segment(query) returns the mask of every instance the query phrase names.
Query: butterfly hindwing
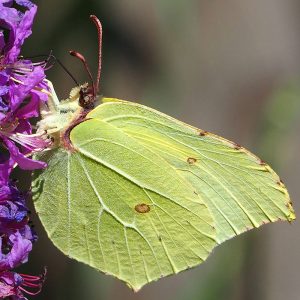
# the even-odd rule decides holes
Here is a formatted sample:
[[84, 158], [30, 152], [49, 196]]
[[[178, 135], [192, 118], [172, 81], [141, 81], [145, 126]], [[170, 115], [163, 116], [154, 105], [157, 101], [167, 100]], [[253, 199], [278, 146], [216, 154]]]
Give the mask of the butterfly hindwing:
[[137, 290], [147, 283], [170, 274], [176, 273], [199, 264], [205, 260], [216, 244], [213, 220], [207, 207], [190, 182], [176, 172], [174, 168], [163, 158], [129, 136], [121, 129], [107, 122], [94, 117], [74, 127], [70, 134], [73, 150], [58, 149], [44, 154], [38, 159], [44, 159], [48, 164], [47, 168], [36, 176], [33, 187], [35, 207], [44, 226], [54, 244], [67, 255], [90, 265], [103, 272], [113, 275], [126, 282], [133, 288]]

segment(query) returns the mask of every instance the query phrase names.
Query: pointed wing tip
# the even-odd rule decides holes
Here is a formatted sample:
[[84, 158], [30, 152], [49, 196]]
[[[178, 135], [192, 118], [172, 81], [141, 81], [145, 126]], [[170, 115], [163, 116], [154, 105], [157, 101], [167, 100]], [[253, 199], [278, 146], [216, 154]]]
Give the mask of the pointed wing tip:
[[142, 287], [143, 286], [140, 287], [132, 288], [133, 292], [136, 293], [140, 291]]
[[290, 213], [287, 217], [288, 222], [290, 223], [294, 221], [295, 219], [296, 221], [296, 215], [294, 211], [295, 210], [290, 210]]
[[139, 292], [145, 284], [149, 283], [147, 281], [147, 283], [136, 285], [138, 284], [133, 284], [129, 282], [125, 281], [126, 284], [129, 289], [130, 289], [135, 293]]

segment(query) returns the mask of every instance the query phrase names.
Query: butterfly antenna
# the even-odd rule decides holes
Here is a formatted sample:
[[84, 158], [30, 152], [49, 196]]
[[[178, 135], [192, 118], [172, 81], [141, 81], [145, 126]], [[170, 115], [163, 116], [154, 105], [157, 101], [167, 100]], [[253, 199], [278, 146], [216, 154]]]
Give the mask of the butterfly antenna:
[[94, 15], [90, 15], [90, 18], [94, 23], [97, 29], [98, 35], [98, 69], [97, 73], [96, 84], [94, 88], [95, 89], [95, 93], [98, 93], [100, 89], [101, 68], [102, 64], [102, 34], [103, 30], [102, 29], [102, 25], [98, 18]]
[[70, 76], [77, 86], [79, 86], [79, 83], [78, 82], [72, 74], [64, 65], [60, 60], [53, 55], [50, 56], [53, 56], [55, 62], [57, 62], [69, 76]]
[[[43, 58], [46, 57], [46, 59], [41, 62], [37, 63], [34, 63], [34, 65], [38, 65], [43, 66], [44, 69], [47, 70], [51, 68], [56, 64], [54, 63], [58, 63], [62, 68], [71, 78], [75, 83], [75, 84], [79, 86], [79, 84], [78, 82], [72, 74], [67, 68], [56, 56], [52, 54], [52, 49], [48, 55], [44, 54], [37, 55], [31, 56], [26, 56], [25, 59]], [[53, 62], [51, 60], [52, 58]]]
[[93, 96], [96, 97], [96, 93], [95, 84], [93, 78], [93, 77], [86, 61], [86, 60], [83, 55], [76, 51], [71, 50], [70, 52], [69, 50], [70, 55], [75, 57], [79, 59], [83, 64], [85, 69], [86, 69], [87, 72], [91, 81], [93, 89]]

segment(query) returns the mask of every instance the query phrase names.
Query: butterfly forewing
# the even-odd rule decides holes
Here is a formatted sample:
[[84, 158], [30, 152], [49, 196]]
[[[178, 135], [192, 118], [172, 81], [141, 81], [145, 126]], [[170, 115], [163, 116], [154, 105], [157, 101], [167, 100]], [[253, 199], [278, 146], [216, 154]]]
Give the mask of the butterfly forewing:
[[138, 104], [114, 99], [104, 99], [105, 103], [89, 113], [88, 117], [94, 118], [104, 121], [121, 130], [129, 137], [134, 139], [154, 154], [160, 157], [173, 168], [175, 173], [186, 179], [209, 208], [216, 224], [217, 236], [217, 241], [221, 242], [254, 227], [258, 227], [263, 224], [280, 220], [293, 220], [295, 217], [286, 188], [276, 173], [266, 164], [250, 152], [234, 143], [212, 134], [190, 126], [152, 109]]

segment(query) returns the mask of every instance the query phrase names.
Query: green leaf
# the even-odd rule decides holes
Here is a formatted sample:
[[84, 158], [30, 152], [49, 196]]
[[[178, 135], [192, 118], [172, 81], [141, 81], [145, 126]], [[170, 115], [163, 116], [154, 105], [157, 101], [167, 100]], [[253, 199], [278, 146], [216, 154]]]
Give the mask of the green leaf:
[[116, 99], [105, 98], [104, 102], [86, 116], [86, 120], [74, 127], [70, 134], [71, 148], [60, 147], [36, 156], [49, 164], [47, 169], [36, 172], [33, 186], [35, 207], [50, 238], [57, 247], [67, 255], [124, 281], [135, 290], [152, 281], [197, 265], [204, 261], [215, 246], [224, 241], [249, 229], [281, 219], [291, 221], [295, 216], [289, 200], [288, 192], [274, 171], [258, 158], [243, 148], [229, 141], [185, 124], [159, 112], [141, 105]]

